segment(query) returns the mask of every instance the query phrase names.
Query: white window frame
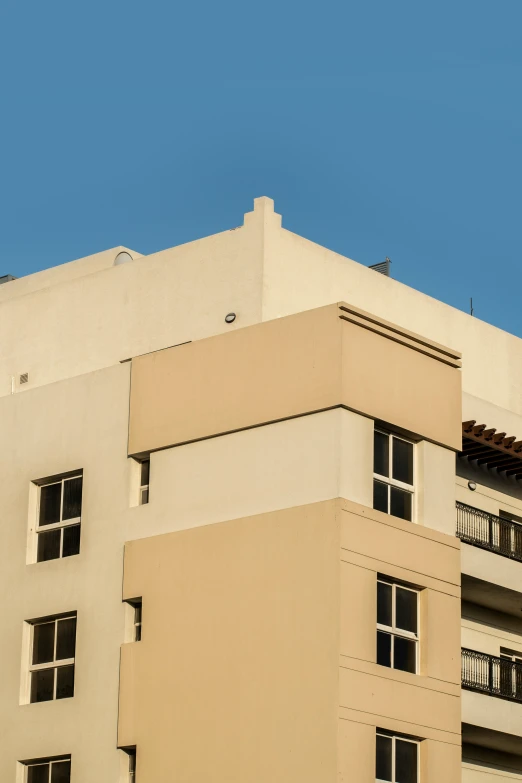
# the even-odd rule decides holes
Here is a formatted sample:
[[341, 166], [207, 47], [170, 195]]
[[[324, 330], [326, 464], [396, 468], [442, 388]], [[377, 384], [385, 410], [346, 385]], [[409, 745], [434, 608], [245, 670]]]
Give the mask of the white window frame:
[[17, 774], [17, 780], [20, 783], [27, 783], [29, 775], [29, 768], [40, 766], [49, 766], [49, 781], [51, 781], [52, 769], [52, 765], [56, 763], [61, 763], [66, 761], [71, 762], [71, 756], [58, 756], [56, 757], [49, 757], [40, 759], [36, 759], [26, 762], [19, 762], [19, 768], [21, 772]]
[[[60, 615], [31, 622], [30, 637], [30, 654], [28, 671], [27, 694], [27, 703], [38, 703], [36, 702], [31, 702], [32, 680], [33, 672], [49, 669], [56, 669], [71, 665], [75, 666], [76, 657], [57, 660], [56, 657], [57, 641], [58, 641], [57, 625], [60, 620], [77, 619], [77, 613], [69, 613], [71, 614]], [[34, 627], [41, 625], [50, 624], [55, 623], [53, 661], [40, 664], [32, 664], [34, 646]], [[56, 701], [57, 675], [55, 672], [53, 683], [53, 697], [51, 701]]]
[[[77, 478], [83, 478], [83, 471], [77, 473], [67, 474], [52, 480], [46, 481], [38, 482], [38, 498], [36, 510], [36, 523], [35, 527], [36, 539], [35, 562], [49, 562], [47, 561], [38, 561], [38, 536], [42, 533], [58, 530], [63, 531], [64, 528], [75, 525], [80, 525], [80, 534], [81, 532], [81, 522], [82, 516], [69, 519], [63, 521], [64, 483], [65, 481]], [[60, 522], [40, 526], [40, 508], [41, 490], [45, 487], [54, 485], [61, 484], [60, 511]], [[62, 531], [60, 537], [60, 553], [59, 557], [54, 559], [63, 559], [63, 544], [64, 536]], [[82, 512], [83, 510], [83, 480], [82, 482]]]
[[[377, 584], [381, 583], [392, 587], [392, 627], [376, 622], [377, 630], [387, 633], [392, 637], [391, 642], [391, 664], [390, 668], [395, 670], [394, 664], [394, 647], [393, 638], [396, 636], [414, 641], [416, 653], [415, 658], [415, 670], [412, 674], [419, 675], [420, 651], [420, 591], [416, 588], [386, 579], [382, 577], [377, 577]], [[410, 632], [406, 630], [396, 627], [396, 587], [416, 594], [417, 600], [417, 633]]]
[[[416, 522], [416, 497], [415, 492], [416, 470], [416, 451], [414, 442], [385, 429], [375, 426], [373, 431], [388, 437], [389, 471], [390, 475], [387, 477], [373, 471], [373, 480], [387, 485], [388, 507], [388, 514], [391, 515], [390, 507], [391, 509], [390, 487], [395, 487], [408, 492], [411, 496], [412, 517], [411, 522]], [[413, 450], [413, 482], [411, 485], [392, 478], [393, 462], [393, 438], [402, 441], [412, 446]]]
[[420, 783], [420, 741], [403, 735], [389, 733], [385, 731], [377, 729], [376, 736], [382, 736], [392, 740], [392, 781], [386, 781], [376, 777], [376, 783], [396, 783], [396, 771], [395, 767], [396, 759], [396, 740], [408, 742], [417, 746], [417, 779], [416, 783]]
[[[140, 476], [139, 499], [139, 505], [147, 505], [150, 501], [150, 455], [149, 457], [140, 461]], [[149, 483], [145, 484], [141, 484], [141, 476], [143, 468], [143, 464], [148, 462], [149, 468]], [[146, 491], [147, 495], [147, 499], [143, 501], [143, 496]]]

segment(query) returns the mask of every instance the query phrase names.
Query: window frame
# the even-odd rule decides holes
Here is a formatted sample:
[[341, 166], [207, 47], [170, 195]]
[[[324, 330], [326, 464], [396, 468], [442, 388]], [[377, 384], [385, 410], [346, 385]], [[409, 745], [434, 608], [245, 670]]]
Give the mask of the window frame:
[[[388, 738], [392, 740], [392, 781], [387, 781], [377, 777], [377, 773], [375, 771], [375, 779], [376, 783], [396, 783], [396, 742], [397, 740], [410, 743], [416, 746], [417, 750], [417, 762], [416, 779], [415, 783], [420, 783], [420, 750], [421, 742], [420, 740], [410, 736], [398, 734], [377, 728], [376, 731], [376, 737], [380, 736]], [[377, 760], [377, 751], [376, 749], [375, 760]]]
[[[17, 774], [17, 779], [22, 783], [27, 783], [29, 776], [29, 772], [30, 768], [47, 765], [49, 768], [49, 773], [48, 780], [51, 781], [52, 771], [52, 765], [58, 763], [69, 762], [71, 769], [72, 762], [71, 755], [64, 755], [62, 756], [56, 756], [33, 759], [19, 762], [19, 770], [21, 766], [22, 768], [21, 774]], [[70, 775], [69, 780], [70, 782], [71, 777]]]
[[[391, 641], [390, 659], [391, 663], [390, 667], [384, 667], [410, 674], [419, 675], [420, 663], [420, 624], [421, 620], [420, 613], [420, 589], [406, 584], [389, 579], [381, 575], [377, 575], [377, 585], [380, 583], [388, 585], [392, 588], [392, 625], [388, 626], [376, 621], [376, 630], [390, 635]], [[396, 587], [416, 594], [417, 600], [417, 633], [415, 633], [396, 627]], [[408, 672], [397, 668], [393, 665], [394, 661], [394, 639], [396, 636], [415, 642], [415, 672]]]
[[[74, 677], [76, 674], [76, 645], [77, 623], [77, 612], [68, 613], [42, 618], [32, 621], [27, 621], [30, 626], [29, 663], [28, 661], [27, 696], [27, 703], [34, 704], [43, 702], [32, 701], [31, 697], [32, 691], [32, 683], [33, 673], [40, 671], [51, 669], [56, 670], [60, 668], [73, 665], [74, 669]], [[53, 660], [45, 663], [35, 664], [32, 662], [34, 651], [34, 627], [51, 623], [55, 624], [54, 639]], [[64, 659], [56, 659], [57, 646], [58, 642], [58, 622], [69, 619], [76, 619], [75, 636], [75, 657]], [[58, 701], [56, 696], [58, 676], [55, 672], [53, 679], [53, 698], [45, 701]], [[71, 697], [64, 698], [74, 698], [75, 683], [74, 679], [73, 692]]]
[[[142, 459], [139, 464], [140, 473], [139, 482], [140, 480], [139, 491], [139, 501], [138, 505], [142, 506], [148, 504], [150, 500], [150, 456], [149, 457]], [[148, 483], [142, 483], [143, 477], [143, 469], [145, 464], [148, 464]], [[146, 498], [144, 501], [144, 494], [146, 494]]]
[[[389, 470], [389, 476], [384, 476], [378, 473], [373, 470], [373, 480], [372, 489], [376, 481], [387, 486], [387, 512], [381, 512], [393, 516], [390, 511], [391, 505], [391, 486], [407, 492], [411, 495], [411, 520], [403, 520], [416, 523], [416, 455], [415, 442], [405, 437], [394, 432], [375, 425], [374, 428], [374, 438], [376, 433], [386, 436], [388, 440]], [[406, 483], [392, 477], [393, 467], [393, 443], [394, 439], [404, 442], [412, 446], [412, 485]], [[374, 458], [373, 466], [375, 469], [375, 453]]]
[[[38, 560], [38, 552], [39, 536], [44, 533], [56, 530], [60, 530], [60, 552], [59, 556], [50, 560], [60, 560], [64, 558], [63, 551], [64, 534], [63, 532], [65, 528], [78, 525], [80, 528], [80, 541], [81, 539], [81, 526], [82, 514], [81, 512], [79, 517], [63, 520], [64, 490], [64, 485], [65, 481], [81, 478], [82, 482], [81, 511], [83, 513], [83, 469], [36, 482], [37, 488], [36, 518], [35, 525], [36, 546], [35, 549], [35, 563], [49, 562], [49, 560]], [[60, 501], [60, 521], [46, 525], [40, 525], [41, 492], [44, 487], [56, 485], [61, 484]], [[79, 550], [77, 554], [80, 554], [80, 545]], [[66, 555], [69, 557], [74, 555]]]

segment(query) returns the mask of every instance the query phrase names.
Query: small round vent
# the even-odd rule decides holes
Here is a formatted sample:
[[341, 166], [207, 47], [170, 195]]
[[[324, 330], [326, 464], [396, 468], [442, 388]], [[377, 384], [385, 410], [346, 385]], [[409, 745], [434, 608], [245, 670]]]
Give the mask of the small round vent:
[[132, 256], [127, 252], [125, 251], [121, 251], [123, 252], [118, 253], [114, 261], [114, 265], [118, 265], [126, 263], [133, 260]]

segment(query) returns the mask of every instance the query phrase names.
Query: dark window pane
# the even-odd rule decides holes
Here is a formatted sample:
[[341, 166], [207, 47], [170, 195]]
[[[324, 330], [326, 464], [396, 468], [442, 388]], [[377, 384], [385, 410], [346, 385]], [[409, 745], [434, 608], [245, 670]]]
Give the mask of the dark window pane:
[[376, 737], [376, 779], [384, 781], [392, 781], [392, 739], [389, 737], [378, 735]]
[[66, 557], [79, 554], [80, 548], [80, 525], [72, 525], [63, 528], [63, 549], [62, 556]]
[[383, 625], [392, 626], [392, 586], [388, 584], [380, 582], [377, 582], [377, 622]]
[[59, 529], [40, 533], [38, 535], [38, 542], [37, 561], [41, 562], [55, 559], [60, 557], [60, 549], [61, 531]]
[[60, 522], [61, 489], [61, 483], [45, 485], [41, 487], [40, 494], [40, 503], [39, 526]]
[[391, 487], [390, 498], [390, 513], [393, 515], [409, 521], [412, 519], [412, 497], [411, 493], [402, 490], [395, 487]]
[[146, 504], [149, 502], [149, 489], [147, 488], [141, 490], [141, 498], [140, 503], [141, 505]]
[[150, 460], [144, 460], [141, 464], [141, 486], [147, 485], [151, 482], [149, 480], [150, 474]]
[[58, 621], [57, 641], [56, 652], [56, 660], [61, 660], [74, 657], [75, 653], [76, 625], [76, 618], [73, 617]]
[[373, 489], [373, 505], [374, 509], [388, 513], [388, 485], [378, 481], [374, 480]]
[[394, 668], [412, 673], [416, 673], [416, 644], [414, 641], [397, 636], [394, 636]]
[[417, 603], [418, 593], [396, 586], [396, 627], [413, 633], [417, 633]]
[[37, 671], [32, 673], [31, 680], [31, 703], [53, 700], [54, 676], [55, 669], [51, 668]]
[[74, 695], [74, 665], [70, 665], [57, 668], [57, 685], [56, 698], [59, 699], [73, 697]]
[[391, 635], [377, 630], [377, 663], [384, 666], [391, 667]]
[[70, 783], [70, 778], [71, 764], [70, 760], [66, 760], [52, 763], [51, 778], [51, 783]]
[[47, 762], [46, 764], [32, 765], [28, 767], [27, 774], [27, 783], [49, 783], [49, 768], [50, 766]]
[[409, 484], [413, 484], [413, 444], [401, 440], [393, 437], [393, 457], [392, 478]]
[[389, 436], [374, 430], [374, 472], [385, 477], [389, 477]]
[[48, 663], [54, 660], [54, 648], [55, 622], [36, 624], [33, 628], [33, 651], [32, 664]]
[[417, 783], [418, 746], [414, 743], [396, 739], [396, 770], [395, 777], [396, 783]]
[[83, 479], [81, 476], [71, 479], [64, 480], [63, 520], [73, 519], [81, 516], [82, 500], [82, 487]]

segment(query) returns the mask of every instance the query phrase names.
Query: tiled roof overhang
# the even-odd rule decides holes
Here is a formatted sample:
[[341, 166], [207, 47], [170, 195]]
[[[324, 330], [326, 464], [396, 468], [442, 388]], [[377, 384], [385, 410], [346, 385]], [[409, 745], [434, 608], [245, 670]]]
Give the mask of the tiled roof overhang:
[[462, 424], [463, 437], [462, 441], [463, 446], [459, 456], [466, 458], [470, 461], [476, 462], [480, 466], [484, 465], [489, 469], [494, 469], [508, 476], [513, 476], [517, 479], [522, 479], [522, 440], [517, 441], [515, 436], [507, 436], [505, 432], [498, 432], [493, 428], [489, 428], [484, 424], [477, 424], [475, 420], [470, 420]]

